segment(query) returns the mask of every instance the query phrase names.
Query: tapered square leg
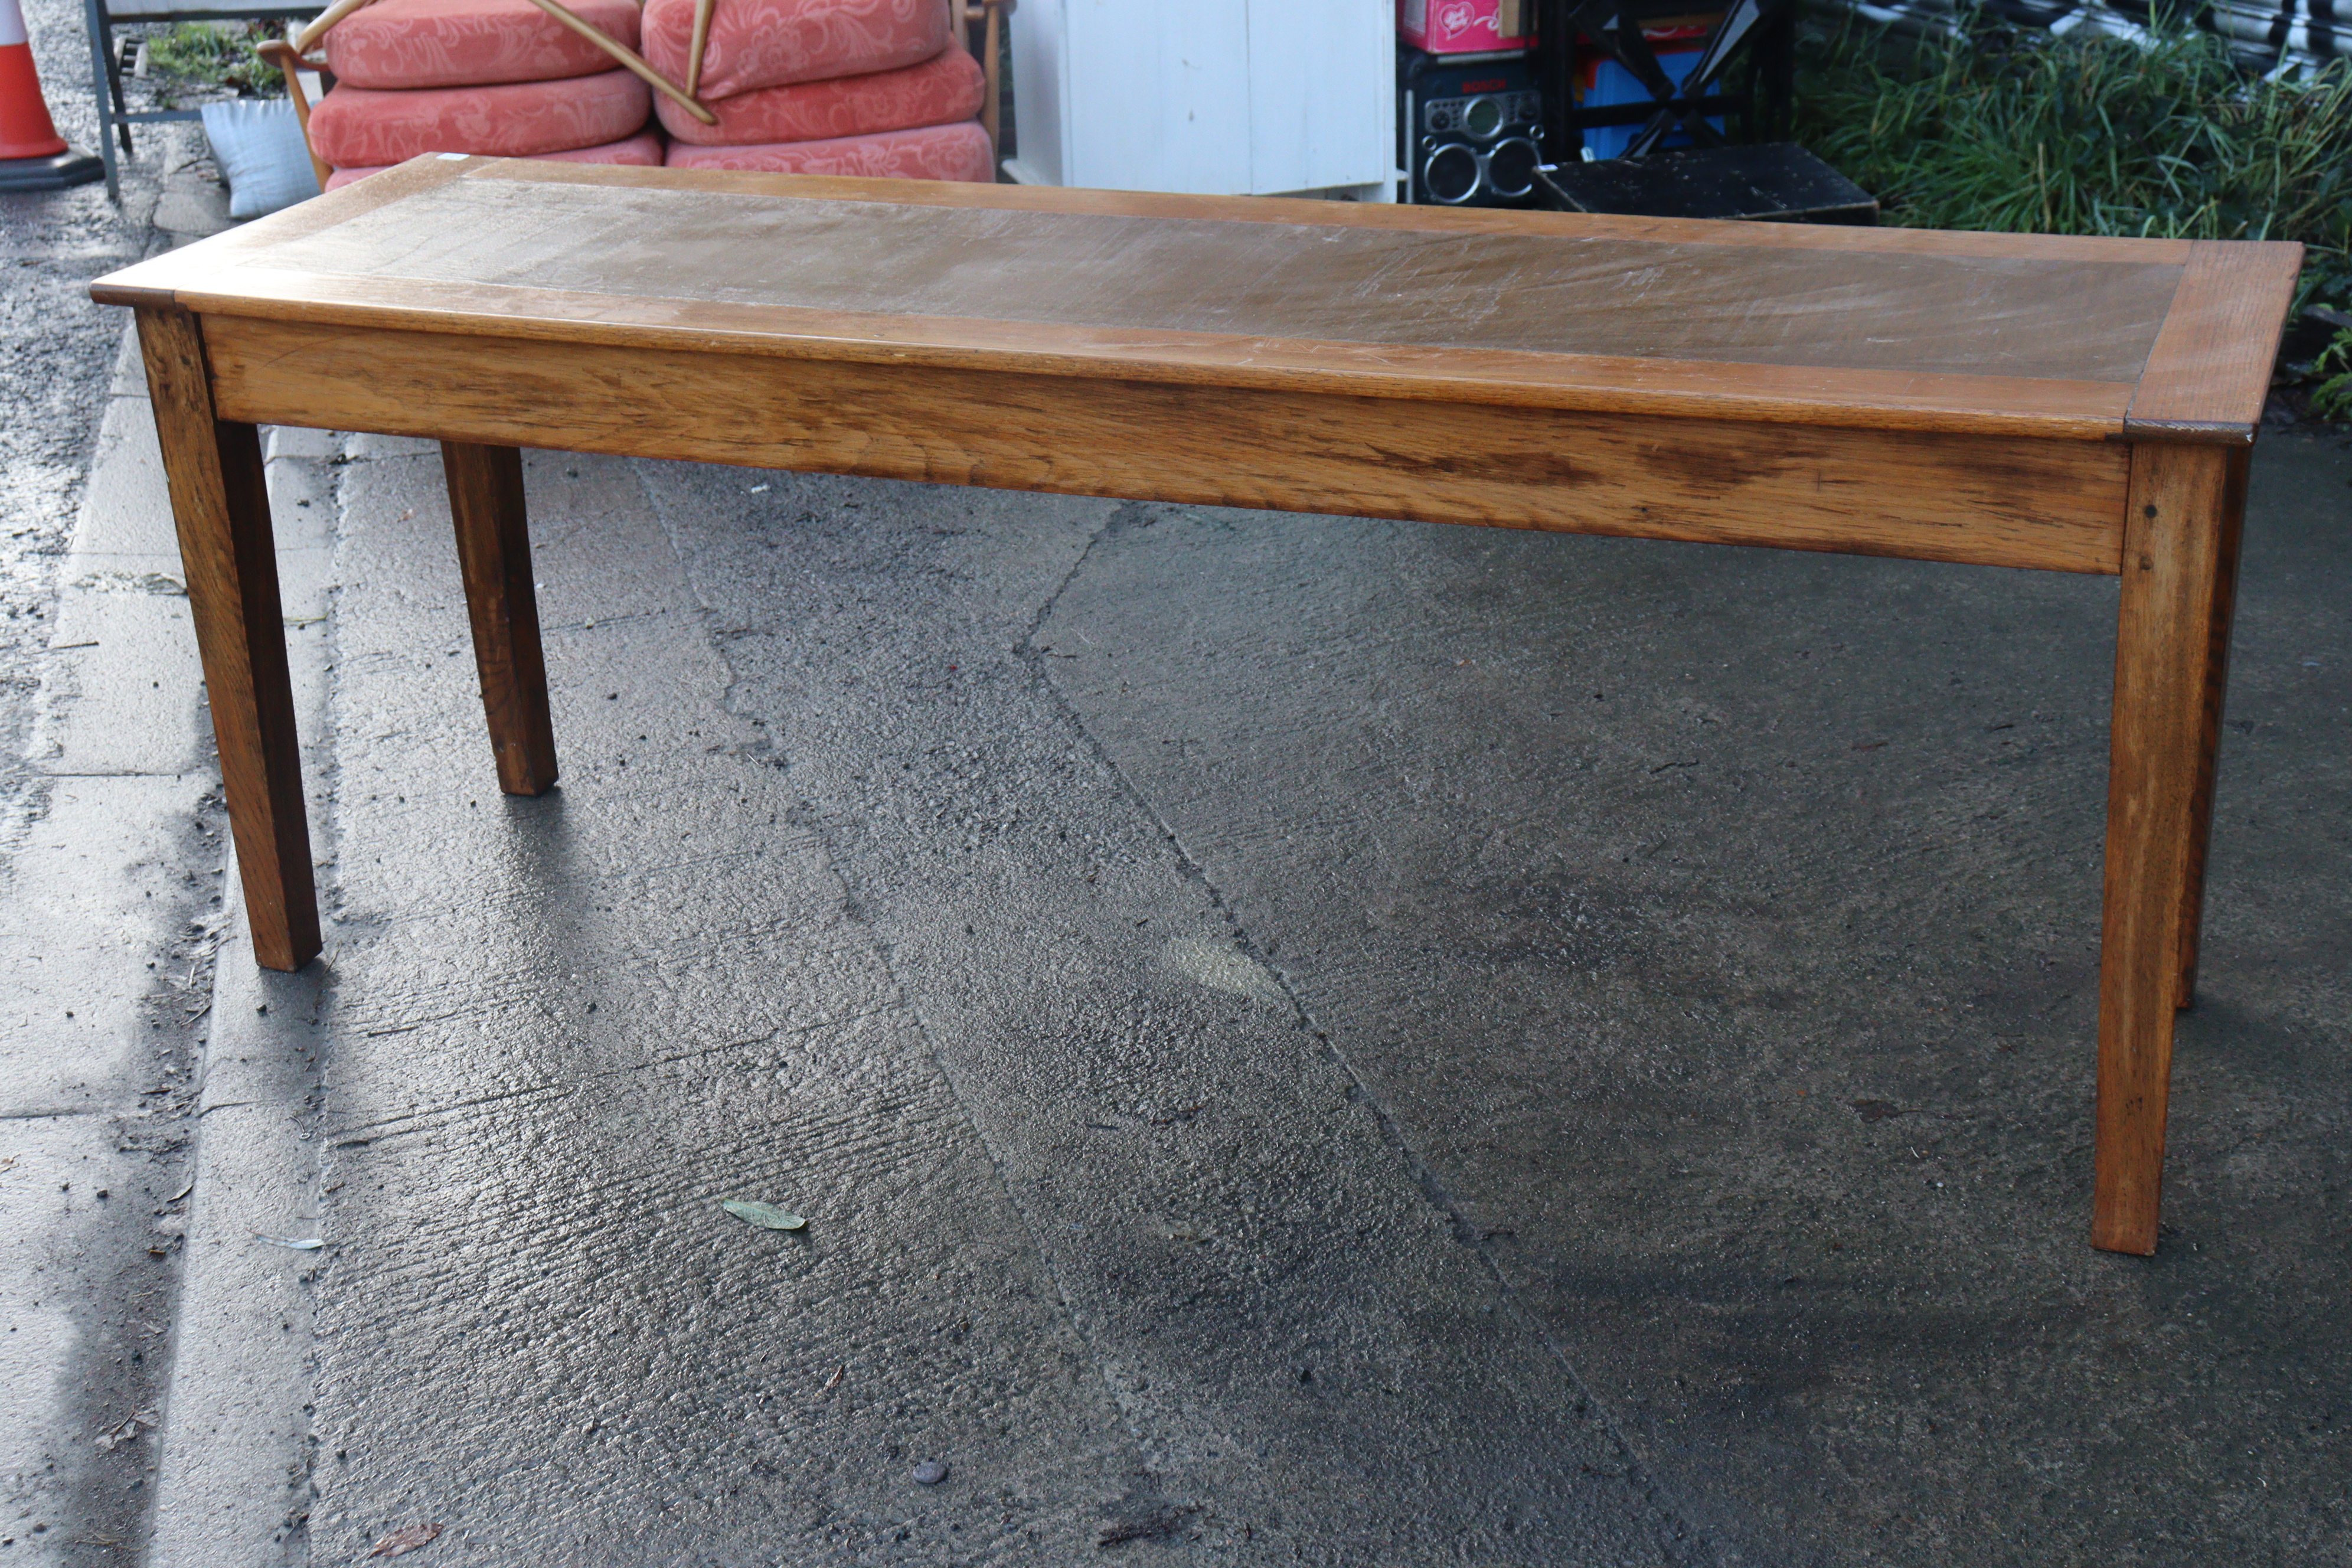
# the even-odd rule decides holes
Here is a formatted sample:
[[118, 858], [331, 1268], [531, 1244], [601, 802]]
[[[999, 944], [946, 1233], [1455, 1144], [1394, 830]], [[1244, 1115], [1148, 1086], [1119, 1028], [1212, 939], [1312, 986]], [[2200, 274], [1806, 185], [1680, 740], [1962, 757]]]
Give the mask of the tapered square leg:
[[551, 786], [558, 777], [529, 542], [520, 455], [513, 447], [443, 442], [442, 450], [485, 710], [501, 789], [509, 795], [538, 795]]
[[2204, 900], [2205, 866], [2209, 848], [2243, 518], [2248, 448], [2231, 448], [2221, 547], [2215, 564], [2216, 578], [2200, 714], [2199, 772], [2192, 804], [2179, 942], [2179, 963], [2175, 1006], [2188, 1009], [2194, 1002]]
[[2156, 1250], [2170, 1058], [2192, 910], [2197, 907], [2220, 696], [2215, 648], [2224, 648], [2245, 471], [2243, 457], [2221, 447], [2141, 443], [2133, 451], [2124, 556], [2112, 731], [2101, 976], [2093, 1243], [2101, 1248], [2145, 1255]]
[[138, 310], [142, 345], [203, 665], [247, 913], [257, 961], [268, 969], [295, 970], [320, 951], [320, 941], [271, 523], [257, 432], [253, 426], [215, 416], [199, 321], [183, 308], [163, 306]]

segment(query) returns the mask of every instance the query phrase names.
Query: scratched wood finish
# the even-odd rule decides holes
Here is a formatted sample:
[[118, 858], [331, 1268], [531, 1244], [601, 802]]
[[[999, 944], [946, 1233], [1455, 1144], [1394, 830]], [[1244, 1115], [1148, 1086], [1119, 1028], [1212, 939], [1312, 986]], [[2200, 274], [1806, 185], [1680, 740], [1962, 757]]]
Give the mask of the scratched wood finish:
[[2242, 505], [2243, 466], [2229, 449], [2191, 444], [2146, 443], [2135, 446], [2125, 546], [2113, 713], [2101, 975], [2093, 1243], [2105, 1249], [2149, 1255], [2157, 1243], [2171, 1049], [2182, 956], [2181, 941], [2198, 835], [2195, 822], [2215, 647], [2228, 607], [2226, 557]]
[[841, 312], [769, 305], [633, 299], [246, 269], [210, 286], [180, 289], [176, 300], [210, 316], [656, 350], [690, 349], [709, 353], [1154, 382], [1171, 385], [1287, 390], [1609, 414], [2098, 441], [2117, 436], [2133, 390], [2127, 384], [2000, 376], [1865, 371], [1251, 338], [1160, 330], [1148, 332], [983, 320]]
[[141, 341], [200, 651], [250, 928], [258, 963], [275, 970], [295, 970], [320, 951], [320, 943], [272, 531], [260, 445], [252, 423], [218, 418], [211, 393], [203, 342], [194, 318], [181, 310], [146, 310], [138, 314]]
[[273, 270], [409, 283], [533, 289], [559, 294], [1028, 323], [1037, 326], [1447, 349], [2128, 384], [2137, 377], [2181, 276], [2178, 266], [2138, 262], [1774, 249], [1528, 232], [1437, 234], [1311, 224], [1250, 224], [1092, 213], [919, 207], [648, 186], [638, 188], [480, 178], [451, 183], [270, 251]]
[[[362, 200], [335, 195], [101, 280], [100, 300], [184, 303], [208, 313], [778, 353], [1242, 385], [1626, 413], [2098, 439], [2120, 436], [2144, 372], [2179, 312], [2245, 282], [2231, 273], [2207, 288], [2183, 285], [2199, 250], [2186, 242], [2069, 239], [1703, 223], [824, 179], [462, 160], [415, 163], [355, 187], [397, 183]], [[2246, 367], [2206, 354], [2188, 374], [2243, 379]], [[2291, 271], [2293, 247], [2232, 247], [2259, 251]], [[2251, 438], [2208, 419], [2196, 438]]]
[[788, 361], [349, 330], [217, 318], [205, 322], [221, 406], [254, 417], [497, 445], [525, 445], [1009, 489], [1886, 555], [2093, 573], [2117, 570], [2128, 452], [2118, 444], [2052, 443], [1676, 421], [1645, 422], [1373, 399]]
[[553, 785], [557, 770], [528, 534], [521, 456], [513, 447], [444, 442], [442, 453], [480, 685], [500, 787], [508, 795], [538, 795]]
[[2185, 264], [2193, 243], [2186, 240], [2031, 235], [1881, 227], [1850, 227], [1326, 201], [1258, 196], [1215, 196], [1150, 192], [779, 174], [733, 171], [624, 168], [521, 160], [415, 161], [400, 171], [414, 180], [409, 190], [479, 175], [531, 182], [744, 192], [767, 195], [884, 202], [898, 205], [1040, 212], [1086, 212], [1245, 223], [1295, 223], [1448, 234], [1549, 232], [1570, 236], [1663, 240], [1788, 249], [2086, 258]]
[[[1789, 250], [2061, 258], [2185, 266], [2192, 241], [1719, 221], [1320, 201], [1270, 197], [1215, 197], [1155, 193], [661, 168], [646, 169], [434, 154], [205, 240], [203, 255], [209, 259], [262, 255], [293, 237], [331, 228], [351, 217], [458, 181], [485, 178], [520, 183], [729, 192], [777, 198], [878, 202], [899, 206], [1024, 212], [1077, 212], [1244, 223], [1277, 223], [1453, 235], [1539, 233]], [[143, 266], [100, 279], [102, 303], [138, 303], [120, 296], [129, 276], [158, 277]], [[173, 253], [184, 266], [191, 251]]]

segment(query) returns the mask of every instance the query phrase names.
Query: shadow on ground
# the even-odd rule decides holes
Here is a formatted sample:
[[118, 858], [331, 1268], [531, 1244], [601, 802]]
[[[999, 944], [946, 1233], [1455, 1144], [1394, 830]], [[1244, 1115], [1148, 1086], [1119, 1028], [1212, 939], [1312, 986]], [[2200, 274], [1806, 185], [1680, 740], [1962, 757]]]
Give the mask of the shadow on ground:
[[[2215, 841], [2203, 1000], [2182, 1030], [2164, 1250], [2151, 1262], [2087, 1249], [2088, 1123], [2113, 583], [1979, 569], [1027, 497], [540, 455], [529, 472], [564, 784], [537, 802], [495, 795], [433, 458], [405, 443], [363, 443], [341, 472], [323, 1104], [313, 1560], [347, 1561], [394, 1528], [445, 1523], [435, 1561], [1897, 1563], [2319, 1562], [2347, 1531], [2347, 962], [2352, 955], [2343, 451], [2275, 439], [2259, 457]], [[802, 1234], [751, 1230], [717, 1205], [763, 1197], [810, 1215]]]

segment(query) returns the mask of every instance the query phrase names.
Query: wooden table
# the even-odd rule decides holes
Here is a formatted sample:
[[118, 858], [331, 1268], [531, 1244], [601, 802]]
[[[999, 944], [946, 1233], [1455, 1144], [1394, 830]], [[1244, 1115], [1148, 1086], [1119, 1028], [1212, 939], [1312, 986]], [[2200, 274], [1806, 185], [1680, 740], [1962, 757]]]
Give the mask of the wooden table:
[[135, 308], [185, 565], [257, 955], [270, 968], [297, 968], [320, 947], [257, 424], [296, 425], [440, 439], [500, 786], [534, 795], [556, 779], [517, 447], [583, 450], [1023, 489], [1814, 550], [2121, 575], [2100, 990], [2094, 1245], [2143, 1254], [2155, 1248], [2174, 1010], [2190, 1004], [2245, 476], [2300, 247], [1752, 225], [732, 174], [433, 157], [100, 280], [93, 298]]

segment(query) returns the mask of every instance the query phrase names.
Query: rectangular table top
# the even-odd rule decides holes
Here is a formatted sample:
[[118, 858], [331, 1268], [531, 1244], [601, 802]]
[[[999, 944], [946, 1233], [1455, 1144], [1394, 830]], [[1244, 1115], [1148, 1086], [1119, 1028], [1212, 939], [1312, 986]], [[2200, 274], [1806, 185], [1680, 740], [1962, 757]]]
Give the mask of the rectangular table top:
[[2301, 247], [1729, 223], [659, 170], [432, 157], [100, 279], [91, 293], [104, 303], [183, 305], [198, 312], [511, 337], [711, 348], [716, 351], [1664, 415], [2053, 437], [2250, 442], [2260, 417]]

